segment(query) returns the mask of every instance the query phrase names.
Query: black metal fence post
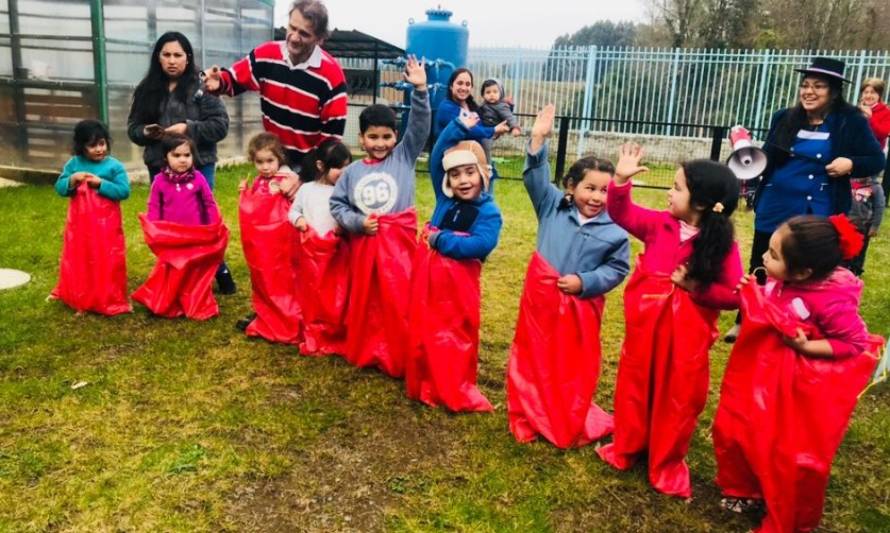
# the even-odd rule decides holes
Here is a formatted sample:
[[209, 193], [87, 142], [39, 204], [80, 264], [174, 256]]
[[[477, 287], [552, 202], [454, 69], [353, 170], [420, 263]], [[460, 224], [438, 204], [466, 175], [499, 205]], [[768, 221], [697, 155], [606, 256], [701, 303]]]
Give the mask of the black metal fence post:
[[554, 183], [558, 183], [559, 179], [564, 174], [569, 130], [569, 117], [564, 116], [559, 118], [559, 130], [557, 150]]
[[710, 158], [713, 161], [719, 161], [723, 141], [726, 136], [726, 127], [720, 126], [715, 126], [712, 130], [712, 140]]

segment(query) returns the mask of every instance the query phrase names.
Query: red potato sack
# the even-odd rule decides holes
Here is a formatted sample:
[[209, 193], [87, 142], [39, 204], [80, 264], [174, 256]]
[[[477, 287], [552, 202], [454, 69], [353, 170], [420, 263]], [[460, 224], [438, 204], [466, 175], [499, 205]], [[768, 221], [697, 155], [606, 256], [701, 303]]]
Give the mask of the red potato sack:
[[689, 469], [685, 459], [698, 419], [707, 399], [709, 379], [709, 364], [708, 353], [718, 334], [716, 326], [718, 312], [695, 304], [688, 292], [677, 287], [666, 274], [646, 272], [640, 262], [628, 282], [624, 295], [626, 331], [619, 363], [614, 404], [615, 428], [613, 442], [597, 450], [601, 458], [616, 468], [623, 470], [630, 468], [641, 456], [648, 455], [648, 472], [650, 484], [660, 493], [685, 498], [692, 496]]
[[241, 192], [239, 204], [239, 219], [244, 257], [251, 273], [252, 305], [256, 315], [244, 332], [249, 336], [260, 337], [272, 342], [297, 345], [301, 339], [302, 318], [298, 299], [296, 261], [299, 233], [288, 220], [290, 202], [285, 196], [248, 188]]
[[560, 275], [543, 257], [535, 252], [528, 265], [517, 325], [508, 363], [507, 380], [508, 419], [511, 432], [519, 442], [528, 442], [541, 435], [557, 447], [566, 448], [586, 445], [611, 433], [613, 426], [611, 415], [602, 410], [594, 401], [601, 363], [600, 329], [605, 299], [601, 296], [583, 299], [563, 293], [556, 284]]
[[746, 499], [763, 499], [766, 507], [766, 515], [756, 531], [764, 533], [813, 531], [820, 523], [832, 460], [846, 431], [859, 394], [868, 383], [884, 340], [872, 334], [868, 351], [856, 356], [844, 358], [815, 358], [803, 356], [784, 343], [783, 337], [795, 337], [797, 328], [803, 328], [811, 338], [820, 335], [768, 300], [759, 286], [748, 284], [741, 289], [742, 325], [725, 372], [713, 432], [717, 469], [716, 481], [725, 496]]
[[406, 355], [409, 335], [408, 316], [411, 281], [411, 267], [416, 246], [416, 211], [412, 208], [399, 213], [380, 216], [377, 235], [359, 235], [351, 238], [351, 282], [349, 302], [347, 312], [347, 337], [345, 359], [351, 364], [358, 367], [375, 366], [391, 377], [400, 378], [404, 376]]
[[[476, 385], [478, 360], [481, 296], [480, 282], [482, 263], [478, 260], [456, 260], [443, 255], [422, 244], [417, 248], [412, 269], [410, 320], [410, 343], [405, 375], [406, 392], [409, 397], [434, 407], [442, 405], [452, 411], [489, 412], [494, 409]], [[422, 242], [426, 242], [426, 236], [435, 229], [427, 227]]]
[[224, 256], [229, 237], [228, 228], [221, 222], [210, 225], [186, 225], [165, 221], [149, 221], [144, 213], [139, 215], [146, 243], [158, 259], [146, 282], [132, 294], [132, 298], [147, 307], [153, 314], [168, 318], [183, 316], [197, 320], [206, 320], [219, 314], [217, 303], [212, 292], [212, 283], [217, 269]]
[[321, 237], [310, 227], [300, 235], [297, 262], [299, 274], [297, 278], [298, 298], [303, 318], [303, 340], [300, 345], [301, 355], [322, 355], [343, 354], [346, 346], [346, 307], [349, 295], [350, 281], [350, 256], [348, 243], [333, 231]]
[[83, 183], [78, 186], [69, 204], [61, 254], [58, 283], [51, 293], [51, 297], [58, 299], [79, 312], [93, 312], [108, 316], [132, 312], [127, 296], [126, 248], [119, 202], [110, 200], [98, 194], [96, 190]]

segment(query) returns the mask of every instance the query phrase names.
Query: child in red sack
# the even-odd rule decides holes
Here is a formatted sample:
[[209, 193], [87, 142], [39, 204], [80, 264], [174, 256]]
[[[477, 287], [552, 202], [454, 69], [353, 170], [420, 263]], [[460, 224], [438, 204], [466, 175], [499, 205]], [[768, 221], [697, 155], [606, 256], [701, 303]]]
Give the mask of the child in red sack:
[[864, 239], [843, 214], [826, 218], [807, 215], [791, 218], [773, 233], [763, 260], [768, 278], [759, 303], [749, 284], [750, 275], [742, 279], [743, 320], [740, 335], [727, 366], [713, 431], [717, 465], [717, 482], [724, 494], [721, 506], [736, 513], [766, 507], [766, 515], [757, 532], [811, 531], [819, 525], [831, 463], [849, 422], [858, 395], [868, 382], [876, 362], [870, 355], [880, 349], [884, 339], [870, 335], [858, 311], [863, 283], [840, 263], [858, 255]]
[[546, 140], [552, 131], [555, 109], [551, 103], [539, 113], [532, 129], [523, 178], [538, 220], [537, 248], [528, 265], [515, 336], [511, 346], [507, 375], [507, 395], [509, 428], [519, 442], [528, 442], [540, 435], [560, 448], [583, 446], [609, 434], [613, 426], [611, 417], [594, 402], [601, 364], [600, 329], [606, 293], [621, 283], [629, 271], [629, 244], [626, 232], [613, 222], [606, 210], [606, 194], [614, 169], [610, 162], [589, 156], [578, 160], [563, 178], [565, 192], [552, 185]]
[[391, 377], [402, 377], [404, 373], [412, 258], [416, 249], [415, 164], [429, 136], [431, 114], [424, 67], [415, 57], [409, 57], [403, 78], [413, 85], [410, 114], [404, 138], [396, 145], [396, 117], [391, 109], [382, 105], [373, 105], [364, 109], [359, 117], [360, 129], [359, 140], [368, 157], [349, 165], [338, 180], [330, 201], [331, 215], [349, 235], [351, 251], [351, 287], [346, 321], [347, 325], [346, 360], [357, 367], [376, 366]]
[[407, 396], [431, 406], [443, 405], [451, 411], [468, 411], [489, 412], [493, 407], [476, 385], [478, 357], [481, 297], [480, 282], [482, 263], [497, 245], [502, 222], [501, 214], [489, 191], [491, 169], [485, 157], [484, 149], [478, 142], [467, 140], [480, 118], [455, 118], [441, 133], [430, 155], [430, 171], [436, 203], [430, 222], [424, 230], [412, 267], [410, 333], [405, 378]]
[[130, 193], [129, 179], [123, 165], [109, 154], [111, 143], [110, 134], [103, 123], [93, 120], [83, 120], [74, 127], [73, 156], [65, 165], [55, 185], [58, 195], [71, 198], [68, 214], [60, 263], [60, 279], [51, 294], [79, 312], [90, 311], [108, 315], [114, 315], [132, 311], [127, 296], [126, 253], [119, 202], [128, 198]]
[[343, 353], [346, 339], [345, 320], [346, 303], [349, 291], [349, 251], [347, 243], [342, 239], [340, 227], [330, 212], [330, 198], [343, 171], [352, 159], [351, 151], [339, 140], [329, 138], [305, 156], [300, 174], [301, 186], [288, 214], [289, 221], [299, 232], [297, 255], [298, 285], [297, 297], [302, 311], [304, 324], [303, 337], [300, 349], [302, 355], [327, 355]]
[[716, 323], [720, 309], [738, 308], [737, 280], [742, 276], [742, 266], [730, 216], [737, 206], [739, 191], [737, 179], [725, 165], [707, 160], [695, 160], [684, 163], [677, 169], [673, 187], [668, 194], [668, 210], [660, 211], [642, 208], [631, 201], [631, 177], [648, 169], [639, 165], [644, 151], [638, 146], [629, 144], [622, 147], [614, 181], [609, 185], [607, 210], [615, 222], [644, 243], [645, 248], [626, 287], [624, 297], [626, 331], [619, 363], [614, 403], [614, 437], [612, 443], [598, 449], [599, 456], [617, 469], [629, 469], [640, 456], [648, 456], [649, 481], [656, 490], [665, 494], [686, 498], [691, 496], [690, 474], [685, 459], [698, 416], [704, 407], [708, 392], [709, 370], [708, 351], [717, 337]]
[[248, 336], [261, 337], [269, 341], [290, 344], [299, 343], [301, 336], [301, 315], [297, 297], [297, 280], [295, 260], [297, 234], [287, 219], [291, 202], [283, 192], [280, 183], [286, 177], [278, 172], [286, 160], [284, 147], [276, 135], [265, 132], [254, 136], [248, 143], [248, 159], [254, 163], [257, 175], [251, 186], [246, 179], [239, 184], [239, 220], [244, 254], [251, 273], [253, 316], [242, 328]]
[[218, 306], [212, 294], [211, 285], [223, 258], [228, 240], [228, 230], [222, 222], [220, 212], [208, 183], [202, 174], [194, 168], [195, 144], [185, 135], [171, 134], [162, 140], [167, 166], [155, 177], [150, 190], [147, 214], [140, 215], [146, 242], [159, 259], [146, 282], [133, 293], [133, 299], [143, 304], [154, 314], [170, 318], [184, 315], [190, 319], [204, 320], [218, 315]]

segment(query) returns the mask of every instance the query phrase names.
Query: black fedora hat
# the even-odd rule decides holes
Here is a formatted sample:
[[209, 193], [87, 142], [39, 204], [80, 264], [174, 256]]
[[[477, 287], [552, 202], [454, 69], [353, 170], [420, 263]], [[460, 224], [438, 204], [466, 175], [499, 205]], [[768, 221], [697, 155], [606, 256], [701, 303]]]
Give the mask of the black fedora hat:
[[850, 80], [844, 78], [845, 63], [839, 60], [825, 57], [815, 57], [809, 67], [794, 70], [806, 74], [815, 74], [838, 79], [850, 83]]

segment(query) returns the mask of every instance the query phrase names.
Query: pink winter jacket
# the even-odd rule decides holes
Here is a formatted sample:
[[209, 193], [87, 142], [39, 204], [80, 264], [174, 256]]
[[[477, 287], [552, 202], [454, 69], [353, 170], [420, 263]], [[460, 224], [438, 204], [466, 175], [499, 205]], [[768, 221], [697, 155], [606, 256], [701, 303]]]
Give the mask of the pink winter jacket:
[[[639, 259], [647, 271], [670, 275], [678, 266], [685, 263], [692, 254], [695, 237], [681, 243], [680, 238], [680, 222], [667, 211], [660, 211], [644, 208], [634, 203], [631, 197], [632, 183], [622, 186], [611, 183], [608, 190], [607, 201], [607, 211], [612, 220], [645, 244], [644, 251]], [[743, 273], [741, 261], [737, 243], [733, 242], [730, 251], [724, 259], [720, 277], [706, 289], [691, 293], [692, 300], [704, 307], [720, 309], [738, 309], [739, 299], [736, 288]]]
[[859, 307], [863, 285], [862, 281], [845, 268], [838, 267], [825, 279], [797, 284], [784, 283], [770, 278], [766, 286], [766, 293], [770, 300], [776, 302], [790, 314], [807, 323], [813, 324], [822, 336], [830, 343], [834, 357], [850, 357], [864, 352], [868, 344], [868, 332], [865, 324], [859, 313]]

